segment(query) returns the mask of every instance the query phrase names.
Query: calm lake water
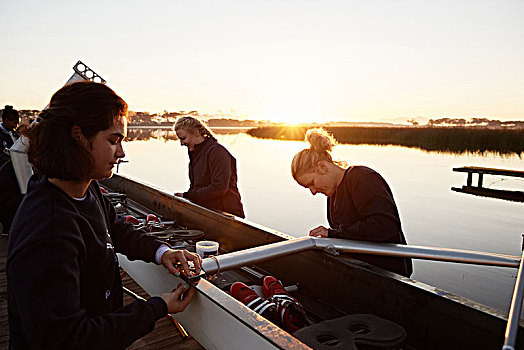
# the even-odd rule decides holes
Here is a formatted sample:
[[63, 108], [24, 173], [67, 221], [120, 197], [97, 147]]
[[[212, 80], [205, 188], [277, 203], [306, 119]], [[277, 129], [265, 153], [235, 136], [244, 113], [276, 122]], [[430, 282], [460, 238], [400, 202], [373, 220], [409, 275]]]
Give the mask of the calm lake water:
[[[524, 170], [524, 162], [519, 156], [481, 155], [462, 155], [432, 152], [394, 146], [338, 145], [333, 152], [334, 159], [347, 161], [349, 165], [366, 165], [378, 171], [388, 182], [394, 194], [399, 209], [404, 231], [409, 244], [484, 251], [521, 256], [521, 235], [524, 231], [524, 204], [451, 192], [451, 186], [460, 187], [466, 183], [466, 174], [453, 172], [451, 168], [462, 166], [480, 166]], [[326, 197], [322, 195], [313, 196], [309, 191], [297, 185], [290, 175], [290, 162], [295, 153], [307, 146], [302, 142], [255, 139], [244, 133], [218, 135], [218, 140], [237, 158], [238, 182], [247, 219], [295, 237], [307, 235], [310, 229], [320, 225], [328, 226], [326, 216]], [[412, 278], [504, 311], [508, 311], [516, 275], [516, 269], [415, 260]], [[187, 149], [174, 140], [151, 139], [144, 141], [130, 141], [125, 144], [126, 158], [129, 162], [120, 166], [120, 173], [145, 182], [171, 193], [185, 191], [189, 186]], [[486, 187], [506, 189], [524, 189], [524, 181], [517, 179], [485, 176], [484, 183]]]

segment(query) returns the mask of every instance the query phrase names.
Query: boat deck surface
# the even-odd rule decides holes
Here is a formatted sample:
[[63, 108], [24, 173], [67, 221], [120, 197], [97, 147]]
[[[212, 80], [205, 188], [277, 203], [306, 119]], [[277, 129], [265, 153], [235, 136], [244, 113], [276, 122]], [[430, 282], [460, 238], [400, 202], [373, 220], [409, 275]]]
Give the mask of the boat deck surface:
[[[183, 338], [172, 321], [166, 318], [157, 321], [153, 331], [147, 335], [131, 344], [127, 349], [147, 350], [152, 349], [168, 349], [199, 350], [204, 348], [192, 337]], [[7, 242], [8, 240], [6, 235], [0, 235], [0, 349], [7, 349], [9, 341], [9, 331], [7, 305], [7, 289], [6, 270]], [[145, 298], [148, 297], [147, 293], [132, 279], [128, 276], [123, 277], [123, 285], [137, 294]], [[124, 295], [124, 304], [131, 303], [134, 299], [128, 295]]]

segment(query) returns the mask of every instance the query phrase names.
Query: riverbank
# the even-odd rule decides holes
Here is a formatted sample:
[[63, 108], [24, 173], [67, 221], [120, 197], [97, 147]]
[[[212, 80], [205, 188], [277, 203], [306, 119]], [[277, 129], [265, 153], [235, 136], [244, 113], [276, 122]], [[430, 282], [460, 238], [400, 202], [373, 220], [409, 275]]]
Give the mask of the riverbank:
[[[417, 148], [428, 151], [439, 151], [457, 153], [469, 152], [473, 153], [492, 152], [504, 154], [515, 154], [522, 155], [524, 151], [524, 129], [502, 129], [446, 127], [335, 127], [326, 126], [326, 130], [333, 134], [337, 141], [342, 144], [396, 145]], [[250, 129], [247, 133], [253, 137], [282, 140], [304, 140], [305, 132], [315, 126], [276, 126], [274, 127], [261, 127]]]

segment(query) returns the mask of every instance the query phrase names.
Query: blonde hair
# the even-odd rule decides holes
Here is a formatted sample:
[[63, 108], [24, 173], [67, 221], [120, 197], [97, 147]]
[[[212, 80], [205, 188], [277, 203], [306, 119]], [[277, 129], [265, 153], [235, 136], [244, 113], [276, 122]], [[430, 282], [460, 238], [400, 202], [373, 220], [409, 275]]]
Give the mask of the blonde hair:
[[306, 173], [311, 172], [315, 169], [320, 161], [326, 161], [330, 163], [340, 164], [342, 162], [337, 162], [332, 160], [331, 152], [336, 143], [334, 137], [325, 130], [321, 128], [307, 130], [305, 137], [305, 141], [309, 142], [311, 148], [304, 149], [296, 154], [293, 159], [291, 165], [291, 172], [293, 177], [297, 182], [297, 177], [299, 177]]
[[204, 123], [193, 117], [189, 116], [184, 116], [179, 118], [178, 118], [173, 128], [175, 132], [180, 129], [183, 129], [193, 134], [202, 136], [205, 138], [209, 138], [215, 141], [218, 141], [214, 135], [208, 127]]

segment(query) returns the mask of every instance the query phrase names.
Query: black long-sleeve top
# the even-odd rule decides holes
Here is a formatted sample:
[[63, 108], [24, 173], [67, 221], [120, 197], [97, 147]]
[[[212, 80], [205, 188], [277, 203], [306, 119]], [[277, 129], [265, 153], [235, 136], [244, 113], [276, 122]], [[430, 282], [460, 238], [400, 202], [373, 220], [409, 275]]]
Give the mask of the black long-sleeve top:
[[[374, 242], [407, 244], [401, 228], [399, 213], [390, 188], [382, 176], [375, 171], [365, 166], [352, 166], [346, 170], [342, 181], [334, 193], [328, 197], [328, 219], [330, 226], [328, 237]], [[411, 259], [397, 258], [360, 254], [350, 254], [355, 258], [383, 268], [409, 277], [412, 272], [412, 266]]]
[[236, 159], [229, 153], [227, 149], [212, 139], [206, 138], [202, 143], [196, 144], [193, 151], [188, 151], [190, 160], [189, 167], [190, 189], [182, 195], [198, 204], [210, 209], [227, 212], [243, 218], [245, 217], [240, 194], [237, 187], [237, 178]]
[[[1, 123], [0, 124], [0, 166], [7, 162], [10, 158], [9, 155], [4, 152], [5, 149], [8, 149], [12, 147], [14, 143], [13, 139], [11, 135], [11, 132], [5, 129]], [[15, 132], [14, 131], [15, 139], [19, 135]]]
[[152, 330], [156, 321], [167, 313], [167, 306], [161, 298], [155, 296], [147, 301], [136, 301], [123, 307], [122, 283], [115, 252], [123, 253], [130, 258], [153, 262], [156, 251], [162, 242], [138, 230], [118, 217], [111, 203], [103, 197], [96, 181], [89, 186], [85, 199], [81, 201], [73, 199], [43, 177], [36, 181], [31, 179], [28, 191], [17, 212], [11, 230], [8, 245], [7, 269], [8, 289], [8, 305], [11, 349], [122, 349]]
[[0, 166], [0, 221], [3, 227], [3, 233], [8, 233], [17, 210], [23, 198], [18, 183], [12, 162], [10, 158], [6, 163]]

